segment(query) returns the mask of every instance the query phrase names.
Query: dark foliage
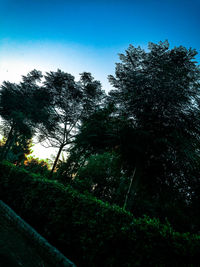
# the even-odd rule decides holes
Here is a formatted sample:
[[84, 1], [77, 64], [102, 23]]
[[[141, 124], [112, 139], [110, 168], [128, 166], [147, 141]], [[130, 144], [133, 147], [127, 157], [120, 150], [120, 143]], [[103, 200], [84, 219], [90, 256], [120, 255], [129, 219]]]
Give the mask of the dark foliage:
[[[181, 46], [170, 49], [168, 42], [161, 42], [157, 44], [149, 43], [148, 50], [130, 45], [124, 54], [120, 54], [120, 62], [116, 64], [115, 75], [108, 76], [113, 88], [107, 98], [101, 87], [100, 82], [95, 80], [89, 72], [80, 73], [80, 79], [77, 83], [72, 75], [61, 71], [46, 73], [43, 83], [41, 73], [35, 70], [22, 77], [22, 82], [18, 84], [3, 82], [0, 93], [0, 115], [3, 120], [1, 132], [4, 138], [0, 145], [0, 160], [6, 159], [22, 167], [18, 168], [6, 163], [0, 163], [0, 193], [2, 198], [55, 245], [80, 266], [129, 266], [182, 265], [196, 264], [199, 247], [199, 238], [179, 232], [189, 231], [196, 234], [199, 230], [200, 220], [199, 214], [200, 204], [200, 69], [194, 60], [197, 52]], [[50, 173], [45, 162], [34, 159], [25, 162], [26, 156], [30, 151], [31, 139], [36, 134], [42, 142], [59, 149]], [[60, 153], [67, 149], [68, 157], [67, 162], [59, 162]], [[177, 233], [165, 221], [170, 221]], [[110, 206], [114, 203], [122, 206], [123, 210], [117, 206]], [[49, 175], [54, 181], [45, 179]], [[143, 215], [149, 216], [141, 219]]]
[[147, 217], [136, 219], [129, 213], [116, 206], [112, 206], [96, 199], [79, 193], [70, 187], [65, 187], [57, 182], [39, 178], [28, 173], [28, 172], [7, 163], [0, 163], [0, 190], [1, 198], [8, 204], [52, 243], [79, 266], [149, 266], [164, 265], [175, 266], [196, 265], [199, 261], [199, 236], [190, 235], [189, 233], [183, 234], [176, 232], [167, 224], [162, 224], [156, 219], [151, 219]]
[[45, 177], [49, 177], [48, 176], [50, 172], [50, 167], [47, 161], [43, 160], [40, 160], [36, 158], [30, 157], [28, 158], [27, 158], [25, 162], [20, 166], [24, 169], [31, 173], [33, 173], [41, 175]]

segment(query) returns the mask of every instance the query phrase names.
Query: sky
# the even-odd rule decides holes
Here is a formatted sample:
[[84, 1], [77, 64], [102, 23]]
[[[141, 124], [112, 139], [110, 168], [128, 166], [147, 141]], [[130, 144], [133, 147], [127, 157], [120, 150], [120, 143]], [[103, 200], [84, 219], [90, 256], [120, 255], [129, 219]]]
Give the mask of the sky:
[[[130, 1], [126, 0], [100, 0], [72, 1], [64, 0], [0, 0], [0, 85], [5, 79], [14, 82], [19, 82], [22, 74], [23, 75], [35, 68], [44, 72], [59, 69], [71, 73], [78, 81], [79, 73], [84, 71], [91, 72], [95, 79], [100, 80], [105, 90], [108, 91], [111, 87], [107, 80], [107, 76], [114, 73], [115, 67], [115, 63], [119, 61], [118, 57], [118, 53], [123, 53], [129, 45], [140, 46], [146, 49], [149, 41], [156, 43], [167, 39], [172, 47], [181, 45], [194, 48], [199, 52], [200, 44], [200, 0], [134, 0]], [[49, 156], [49, 151], [38, 146], [34, 146], [35, 156], [44, 157]], [[197, 55], [197, 61], [200, 62], [200, 55]]]

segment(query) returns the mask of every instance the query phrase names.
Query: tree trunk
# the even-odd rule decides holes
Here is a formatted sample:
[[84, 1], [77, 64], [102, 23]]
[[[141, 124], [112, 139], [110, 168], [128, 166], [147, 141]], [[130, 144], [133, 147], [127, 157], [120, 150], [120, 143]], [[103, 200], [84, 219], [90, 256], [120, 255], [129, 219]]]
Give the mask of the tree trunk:
[[13, 142], [14, 137], [13, 135], [14, 125], [12, 125], [10, 131], [8, 135], [8, 137], [4, 146], [3, 147], [0, 157], [0, 160], [2, 160], [6, 159], [8, 153], [11, 146]]
[[131, 178], [128, 190], [126, 195], [124, 204], [123, 209], [126, 209], [126, 207], [128, 199], [131, 189], [134, 177], [135, 177], [136, 169], [136, 168], [135, 166], [133, 173], [133, 174]]
[[16, 134], [14, 134], [11, 138], [10, 142], [8, 144], [4, 153], [3, 158], [4, 159], [6, 160], [7, 158], [7, 156], [10, 150], [15, 142], [16, 136]]
[[54, 163], [50, 173], [49, 178], [51, 178], [56, 167], [58, 161], [61, 153], [64, 146], [63, 143], [60, 147], [56, 157], [54, 161]]

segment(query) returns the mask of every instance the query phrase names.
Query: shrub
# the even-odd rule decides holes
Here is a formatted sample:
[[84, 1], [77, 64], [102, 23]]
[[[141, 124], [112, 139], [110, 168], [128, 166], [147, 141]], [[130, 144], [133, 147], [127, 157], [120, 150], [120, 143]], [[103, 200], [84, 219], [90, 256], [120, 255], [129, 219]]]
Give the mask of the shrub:
[[70, 187], [65, 187], [61, 184], [55, 181], [50, 181], [46, 179], [42, 179], [38, 176], [34, 176], [26, 171], [7, 163], [0, 163], [0, 191], [1, 199], [9, 205], [51, 243], [59, 249], [65, 255], [79, 266], [156, 266], [160, 265], [173, 266], [186, 266], [199, 262], [200, 242], [200, 236], [188, 234], [190, 233], [183, 234], [176, 232], [167, 224], [162, 224], [156, 219], [151, 219], [147, 217], [135, 219], [132, 214], [125, 211], [117, 206], [111, 205], [98, 200], [91, 196], [87, 196], [79, 193]]
[[106, 152], [102, 154], [93, 155], [88, 158], [84, 166], [80, 167], [75, 178], [72, 183], [72, 186], [80, 192], [87, 192], [104, 201], [108, 201], [109, 203], [116, 204], [123, 206], [126, 194], [128, 189], [129, 179], [125, 175], [122, 170], [120, 162], [120, 157], [115, 153]]
[[28, 157], [22, 166], [22, 167], [30, 172], [35, 173], [36, 173], [40, 174], [44, 176], [48, 176], [50, 173], [50, 167], [47, 160], [39, 160], [38, 158]]

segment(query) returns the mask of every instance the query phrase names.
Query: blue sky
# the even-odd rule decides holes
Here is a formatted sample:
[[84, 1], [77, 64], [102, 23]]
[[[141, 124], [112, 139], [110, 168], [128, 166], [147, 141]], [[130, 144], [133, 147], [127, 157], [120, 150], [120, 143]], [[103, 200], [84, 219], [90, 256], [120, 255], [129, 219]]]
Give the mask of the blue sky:
[[89, 1], [35, 0], [0, 0], [1, 5], [0, 12], [1, 16], [0, 23], [1, 27], [0, 38], [9, 38], [20, 42], [44, 40], [49, 41], [73, 43], [91, 46], [94, 48], [106, 48], [126, 46], [130, 43], [134, 43], [145, 44], [149, 41], [158, 41], [168, 38], [173, 44], [177, 42], [181, 44], [199, 46], [199, 22], [200, 0], [181, 1], [177, 0], [172, 1], [167, 0], [163, 1], [149, 0], [125, 1], [127, 0], [117, 1]]
[[[78, 74], [84, 71], [89, 71], [97, 79], [101, 81], [105, 90], [109, 90], [110, 86], [107, 80], [107, 75], [114, 74], [115, 64], [118, 60], [118, 53], [123, 53], [129, 44], [146, 48], [149, 41], [154, 42], [163, 41], [167, 39], [172, 47], [181, 45], [194, 48], [199, 52], [200, 42], [200, 0], [164, 0], [138, 0], [134, 1], [122, 0], [93, 1], [43, 0], [0, 0], [0, 83], [4, 80], [19, 81], [21, 76], [34, 68], [44, 71], [55, 70], [59, 68], [74, 75], [78, 80]], [[200, 56], [198, 55], [198, 62], [200, 62]]]

